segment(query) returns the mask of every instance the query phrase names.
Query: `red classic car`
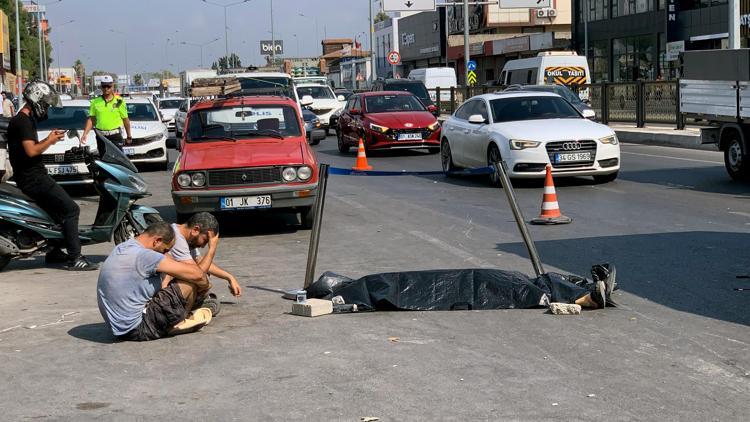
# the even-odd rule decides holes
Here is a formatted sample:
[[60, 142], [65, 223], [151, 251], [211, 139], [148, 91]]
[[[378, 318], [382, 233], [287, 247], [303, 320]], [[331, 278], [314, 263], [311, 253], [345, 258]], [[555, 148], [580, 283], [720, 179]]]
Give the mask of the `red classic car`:
[[302, 225], [308, 229], [312, 224], [312, 209], [318, 185], [318, 163], [306, 140], [304, 125], [297, 104], [289, 98], [270, 96], [254, 96], [206, 101], [196, 104], [189, 112], [183, 137], [178, 143], [180, 154], [173, 173], [172, 186], [172, 197], [176, 208], [178, 220], [183, 221], [193, 213], [204, 211], [212, 212], [241, 211], [269, 208], [293, 210], [300, 213]]
[[357, 147], [359, 138], [363, 138], [366, 150], [389, 149], [410, 149], [427, 148], [430, 153], [440, 152], [440, 125], [437, 120], [418, 98], [409, 92], [393, 91], [379, 91], [355, 94], [350, 97], [338, 121], [337, 139], [339, 152], [346, 153], [352, 147]]

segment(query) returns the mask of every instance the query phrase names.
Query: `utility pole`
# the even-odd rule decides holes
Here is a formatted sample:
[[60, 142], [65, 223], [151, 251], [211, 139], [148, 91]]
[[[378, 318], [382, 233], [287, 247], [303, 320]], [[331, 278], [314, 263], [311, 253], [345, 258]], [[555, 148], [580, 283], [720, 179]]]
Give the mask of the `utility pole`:
[[468, 0], [463, 0], [464, 36], [464, 54], [465, 58], [464, 63], [464, 76], [466, 81], [465, 85], [468, 86], [468, 63], [470, 60], [469, 35], [469, 13]]
[[16, 68], [17, 72], [17, 80], [18, 96], [22, 96], [22, 73], [21, 54], [20, 50], [21, 46], [20, 40], [19, 19], [19, 0], [15, 0], [16, 12], [15, 16], [16, 26], [16, 60], [17, 64]]
[[275, 40], [274, 29], [273, 8], [273, 0], [270, 0], [270, 9], [271, 29], [272, 43], [271, 58], [272, 66], [275, 66], [276, 61], [275, 56]]
[[370, 51], [371, 73], [371, 85], [376, 80], [377, 74], [376, 68], [375, 57], [373, 46], [373, 37], [374, 25], [372, 13], [372, 0], [368, 0], [369, 20], [369, 43]]
[[41, 18], [41, 6], [37, 5], [37, 11], [36, 15], [37, 19], [38, 35], [39, 59], [39, 73], [40, 71], [39, 77], [46, 82], [48, 81], [44, 74], [44, 66], [42, 56], [42, 41]]
[[583, 13], [584, 21], [584, 57], [588, 58], [587, 57], [588, 53], [588, 28], [589, 12], [588, 1], [590, 0], [585, 0]]
[[741, 48], [741, 44], [740, 17], [740, 0], [729, 0], [729, 45], [729, 49], [737, 49]]

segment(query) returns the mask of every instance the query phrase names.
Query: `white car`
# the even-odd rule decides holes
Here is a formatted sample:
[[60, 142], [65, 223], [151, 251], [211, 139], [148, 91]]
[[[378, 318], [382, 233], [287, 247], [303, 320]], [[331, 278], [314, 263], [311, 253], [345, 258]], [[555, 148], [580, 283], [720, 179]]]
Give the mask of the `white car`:
[[184, 98], [176, 97], [159, 98], [156, 104], [161, 114], [162, 120], [165, 124], [170, 132], [175, 130], [175, 114], [184, 100]]
[[190, 108], [192, 103], [191, 98], [187, 98], [182, 101], [177, 110], [174, 114], [175, 136], [179, 140], [182, 136], [186, 122], [187, 114]]
[[150, 98], [133, 98], [125, 100], [131, 125], [132, 144], [123, 146], [123, 151], [134, 164], [154, 164], [163, 169], [167, 169], [169, 163], [167, 154], [166, 141], [168, 134], [167, 127], [161, 120], [159, 113]]
[[[620, 146], [615, 132], [609, 127], [586, 119], [572, 106], [557, 94], [541, 92], [523, 92], [515, 91], [480, 95], [467, 100], [444, 122], [441, 137], [441, 158], [443, 170], [447, 173], [461, 167], [468, 168], [483, 167], [501, 159], [506, 161], [510, 178], [545, 178], [547, 164], [551, 165], [553, 176], [593, 176], [596, 182], [609, 182], [616, 179], [620, 166]], [[494, 184], [498, 184], [498, 176], [493, 173], [490, 178]]]
[[297, 96], [302, 100], [301, 102], [306, 104], [305, 97], [311, 97], [313, 102], [309, 106], [312, 112], [316, 114], [321, 123], [321, 127], [325, 130], [327, 136], [331, 127], [331, 117], [333, 116], [343, 108], [342, 104], [329, 86], [315, 83], [304, 84], [296, 85]]
[[[61, 185], [80, 185], [93, 183], [93, 179], [86, 166], [82, 154], [72, 154], [71, 149], [80, 145], [78, 137], [71, 138], [66, 135], [62, 140], [51, 146], [43, 153], [42, 159], [48, 173], [54, 179]], [[48, 111], [48, 119], [37, 123], [38, 139], [42, 140], [48, 136], [53, 129], [61, 129], [65, 130], [76, 129], [82, 134], [89, 115], [90, 100], [62, 100], [63, 108], [57, 108], [51, 107]], [[92, 131], [87, 135], [86, 144], [93, 150], [97, 150], [96, 134]]]

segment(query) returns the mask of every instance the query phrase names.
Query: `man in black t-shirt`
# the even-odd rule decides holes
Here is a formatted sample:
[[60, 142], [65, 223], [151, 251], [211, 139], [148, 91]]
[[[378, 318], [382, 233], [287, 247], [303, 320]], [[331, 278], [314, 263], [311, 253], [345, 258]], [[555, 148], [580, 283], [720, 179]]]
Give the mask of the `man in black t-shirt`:
[[79, 207], [61, 187], [48, 174], [42, 160], [42, 154], [50, 147], [62, 139], [65, 134], [65, 130], [54, 130], [42, 141], [38, 141], [36, 122], [46, 120], [49, 106], [61, 106], [59, 96], [50, 85], [42, 81], [36, 80], [27, 85], [23, 93], [26, 104], [20, 109], [19, 113], [10, 120], [8, 128], [8, 150], [16, 184], [26, 195], [30, 197], [60, 225], [65, 239], [66, 255], [57, 247], [46, 255], [47, 263], [67, 262], [65, 269], [81, 271], [94, 270], [98, 267], [89, 262], [81, 253], [81, 245], [78, 233]]

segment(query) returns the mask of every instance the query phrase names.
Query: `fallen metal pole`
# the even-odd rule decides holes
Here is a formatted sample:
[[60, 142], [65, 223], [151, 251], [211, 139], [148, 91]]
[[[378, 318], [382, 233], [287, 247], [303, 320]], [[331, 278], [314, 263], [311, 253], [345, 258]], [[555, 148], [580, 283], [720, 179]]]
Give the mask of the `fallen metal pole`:
[[509, 178], [507, 174], [505, 161], [493, 162], [495, 169], [501, 180], [503, 190], [506, 194], [509, 203], [529, 254], [533, 266], [537, 276], [545, 274], [542, 264], [534, 244], [527, 229], [524, 218], [519, 207]]
[[318, 190], [314, 207], [314, 218], [311, 232], [304, 286], [305, 290], [312, 282], [315, 274], [322, 219], [324, 207], [329, 169], [329, 164], [320, 164], [319, 169], [318, 186]]

